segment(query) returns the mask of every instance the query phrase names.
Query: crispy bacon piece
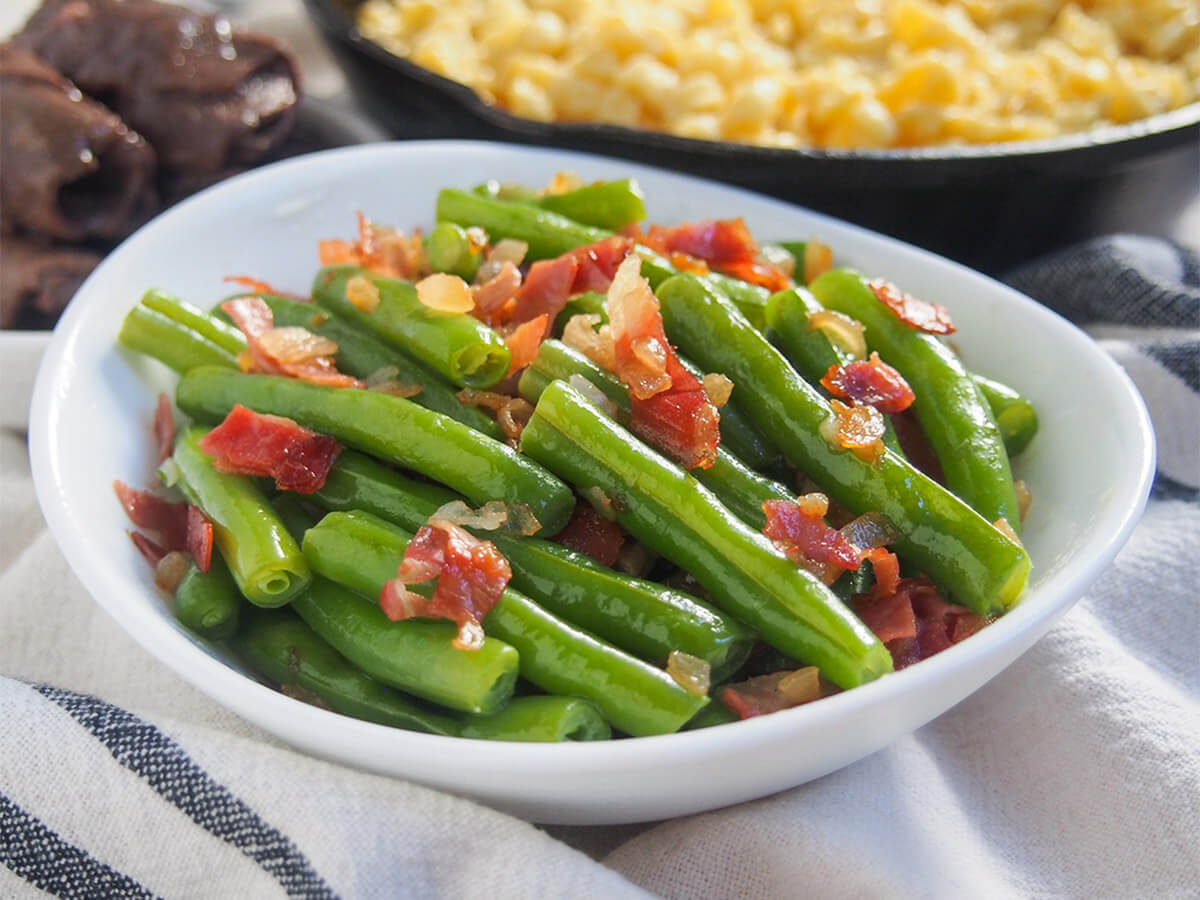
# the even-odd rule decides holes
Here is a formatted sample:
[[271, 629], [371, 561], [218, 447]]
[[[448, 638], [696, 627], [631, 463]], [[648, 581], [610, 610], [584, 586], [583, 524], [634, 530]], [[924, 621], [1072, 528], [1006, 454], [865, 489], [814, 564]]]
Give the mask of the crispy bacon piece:
[[535, 262], [530, 268], [516, 296], [516, 302], [510, 310], [508, 321], [523, 323], [545, 313], [552, 323], [572, 296], [588, 290], [600, 292], [607, 291], [621, 262], [632, 251], [633, 242], [626, 238], [615, 236], [596, 243], [576, 248], [554, 259]]
[[154, 421], [154, 434], [159, 454], [158, 459], [160, 463], [169, 457], [173, 451], [175, 436], [175, 423], [171, 401], [166, 392], [161, 392], [158, 397]]
[[657, 300], [640, 272], [640, 260], [633, 255], [621, 264], [609, 290], [608, 304], [615, 359], [615, 372], [629, 390], [631, 403], [631, 426], [633, 431], [687, 468], [707, 468], [715, 462], [719, 440], [719, 412], [705, 391], [702, 382], [683, 367], [666, 337]]
[[549, 330], [549, 319], [545, 312], [535, 318], [516, 327], [504, 340], [512, 355], [508, 375], [513, 374], [529, 365], [536, 358], [539, 346]]
[[934, 334], [951, 334], [956, 330], [950, 318], [948, 310], [941, 305], [922, 300], [903, 292], [893, 284], [878, 278], [869, 281], [868, 285], [877, 298], [897, 315], [902, 321], [919, 330]]
[[[477, 650], [482, 646], [485, 634], [481, 623], [501, 596], [511, 576], [510, 565], [491, 542], [479, 540], [463, 529], [446, 521], [435, 519], [420, 529], [409, 544], [395, 578], [385, 584], [380, 594], [380, 606], [389, 619], [397, 621], [414, 617], [445, 618], [455, 622], [459, 629], [454, 645], [462, 650]], [[437, 583], [430, 599], [408, 590], [408, 585], [436, 579]]]
[[278, 289], [266, 282], [247, 276], [225, 276], [222, 280], [228, 283], [234, 283], [246, 288], [251, 293], [258, 295], [268, 295], [288, 298], [301, 302], [312, 302], [310, 297]]
[[333, 437], [316, 433], [285, 417], [260, 414], [238, 404], [219, 425], [202, 438], [198, 446], [212, 458], [217, 471], [236, 474], [273, 477], [279, 489], [308, 494], [321, 488], [342, 447]]
[[[899, 669], [928, 658], [977, 632], [993, 620], [944, 600], [933, 583], [926, 576], [915, 578], [905, 578], [889, 583], [879, 580], [871, 592], [852, 597], [851, 605], [855, 612], [887, 646], [893, 657], [894, 668]], [[876, 575], [881, 571], [876, 563]]]
[[510, 261], [504, 261], [499, 266], [495, 274], [483, 281], [472, 286], [471, 292], [475, 305], [471, 313], [486, 324], [497, 325], [511, 319], [516, 307], [516, 296], [522, 285], [522, 277], [516, 265]]
[[867, 360], [855, 360], [843, 366], [836, 365], [830, 366], [820, 383], [836, 397], [875, 407], [883, 414], [897, 414], [908, 408], [916, 398], [908, 383], [896, 369], [881, 360], [877, 352], [872, 352]]
[[765, 288], [773, 292], [787, 288], [792, 283], [786, 272], [774, 265], [761, 259], [758, 245], [741, 217], [730, 220], [706, 220], [670, 228], [653, 225], [645, 233], [637, 226], [631, 226], [621, 232], [632, 236], [640, 243], [669, 258], [676, 267], [689, 271], [699, 271], [695, 263], [680, 265], [683, 257], [698, 261], [705, 271], [709, 267]]
[[129, 519], [138, 527], [157, 532], [162, 546], [168, 551], [187, 549], [187, 504], [168, 500], [150, 492], [133, 488], [120, 481], [113, 481], [113, 488]]
[[200, 571], [206, 573], [210, 570], [214, 536], [213, 525], [204, 512], [194, 505], [188, 505], [186, 523], [187, 527], [186, 538], [187, 549]]
[[138, 550], [152, 567], [156, 566], [168, 552], [141, 532], [130, 531], [127, 532]]
[[591, 504], [585, 501], [578, 501], [568, 524], [552, 539], [557, 543], [583, 554], [606, 566], [614, 566], [620, 557], [625, 540], [625, 534], [616, 523], [600, 515]]
[[804, 502], [815, 495], [806, 495], [797, 503], [781, 500], [767, 500], [762, 505], [768, 521], [762, 532], [772, 541], [793, 561], [807, 561], [833, 564], [841, 570], [857, 570], [864, 552], [839, 531], [826, 524], [824, 518], [828, 503]]
[[392, 228], [375, 224], [358, 212], [358, 241], [353, 243], [340, 240], [320, 241], [318, 248], [321, 265], [355, 264], [386, 276], [408, 280], [415, 280], [429, 271], [421, 233], [418, 229], [409, 236]]
[[785, 670], [751, 678], [744, 682], [728, 685], [722, 689], [720, 696], [722, 702], [742, 719], [773, 713], [819, 699], [821, 694], [819, 672], [815, 666], [791, 671]]
[[310, 334], [303, 329], [275, 329], [270, 307], [258, 296], [246, 296], [227, 301], [220, 305], [246, 337], [248, 350], [252, 363], [251, 370], [266, 374], [286, 375], [314, 384], [338, 387], [362, 387], [362, 383], [353, 377], [337, 372], [332, 355], [310, 355], [319, 350], [327, 350], [332, 342], [300, 344], [306, 339], [299, 333]]

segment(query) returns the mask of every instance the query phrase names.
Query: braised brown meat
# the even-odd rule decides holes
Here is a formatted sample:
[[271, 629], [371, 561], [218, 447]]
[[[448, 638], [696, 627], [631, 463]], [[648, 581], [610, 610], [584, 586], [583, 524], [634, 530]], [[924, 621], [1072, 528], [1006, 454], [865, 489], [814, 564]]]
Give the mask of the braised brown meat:
[[83, 97], [78, 88], [29, 52], [6, 43], [0, 45], [0, 158], [0, 214], [7, 228], [19, 227], [63, 240], [123, 237], [144, 220], [156, 205], [153, 185], [155, 154], [146, 142], [103, 105]]
[[0, 238], [0, 254], [4, 260], [0, 268], [0, 327], [50, 328], [82, 282], [100, 261], [100, 256], [90, 250], [44, 243], [22, 236], [4, 233]]

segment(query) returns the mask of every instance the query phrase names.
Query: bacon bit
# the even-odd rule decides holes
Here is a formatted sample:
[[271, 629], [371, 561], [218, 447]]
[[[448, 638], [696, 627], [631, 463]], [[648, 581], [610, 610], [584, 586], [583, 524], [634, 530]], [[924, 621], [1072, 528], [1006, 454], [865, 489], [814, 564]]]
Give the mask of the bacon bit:
[[683, 254], [719, 271], [764, 287], [773, 292], [791, 286], [791, 280], [781, 268], [761, 259], [759, 247], [742, 218], [730, 220], [708, 220], [670, 228], [654, 225], [645, 233], [637, 225], [621, 230], [642, 244], [669, 258], [674, 265], [678, 254]]
[[323, 265], [354, 264], [389, 277], [414, 280], [430, 271], [423, 245], [422, 235], [419, 229], [408, 235], [386, 226], [376, 225], [359, 212], [358, 217], [358, 240], [355, 244], [337, 240], [321, 241], [318, 246], [320, 260]]
[[732, 380], [720, 373], [708, 373], [702, 376], [701, 382], [705, 392], [715, 407], [722, 408], [728, 403], [734, 387]]
[[[363, 387], [362, 383], [356, 379], [338, 372], [331, 355], [323, 355], [290, 361], [277, 357], [271, 348], [284, 352], [287, 357], [301, 356], [319, 346], [337, 348], [335, 343], [321, 344], [311, 343], [308, 338], [300, 336], [297, 332], [303, 332], [315, 341], [326, 341], [300, 329], [274, 329], [273, 315], [269, 306], [260, 297], [246, 296], [227, 301], [220, 306], [247, 338], [247, 350], [237, 358], [242, 371], [284, 375], [315, 384], [336, 387]], [[271, 332], [285, 332], [282, 337]]]
[[974, 613], [963, 607], [946, 602], [931, 581], [923, 577], [900, 579], [893, 584], [877, 583], [871, 592], [854, 596], [851, 601], [852, 608], [890, 650], [897, 670], [934, 655], [977, 632], [995, 620]]
[[711, 682], [711, 664], [707, 661], [678, 650], [674, 650], [669, 653], [666, 666], [666, 672], [672, 679], [689, 693], [700, 696], [707, 696]]
[[524, 427], [532, 415], [533, 407], [524, 399], [494, 392], [464, 388], [455, 395], [463, 405], [485, 408], [494, 413], [497, 421], [505, 435], [508, 443], [515, 448], [519, 447], [520, 437]]
[[554, 259], [535, 262], [529, 269], [510, 314], [512, 322], [526, 322], [545, 312], [551, 321], [555, 320], [571, 296], [588, 290], [600, 292], [607, 291], [619, 265], [633, 249], [633, 242], [626, 238], [615, 236], [596, 243], [576, 248]]
[[331, 239], [318, 242], [318, 252], [319, 260], [322, 266], [327, 266], [358, 263], [359, 255], [355, 245], [343, 240]]
[[333, 437], [316, 433], [287, 418], [256, 413], [238, 403], [220, 425], [201, 438], [199, 448], [212, 458], [217, 471], [236, 474], [274, 477], [278, 489], [310, 494], [321, 488], [342, 447]]
[[345, 291], [347, 299], [355, 308], [368, 315], [373, 314], [381, 302], [380, 294], [377, 286], [363, 275], [357, 275], [347, 280]]
[[189, 563], [186, 555], [178, 551], [171, 551], [164, 556], [155, 564], [154, 579], [159, 589], [170, 595], [174, 595], [180, 583], [187, 572]]
[[792, 671], [781, 671], [751, 678], [746, 681], [725, 686], [719, 695], [722, 702], [742, 719], [773, 713], [819, 699], [821, 695], [821, 688], [818, 668], [811, 666]]
[[266, 282], [246, 276], [225, 276], [222, 281], [237, 284], [246, 288], [251, 294], [277, 296], [304, 302], [311, 302], [309, 297], [278, 289]]
[[951, 334], [956, 330], [945, 307], [919, 299], [901, 291], [893, 284], [883, 279], [874, 279], [867, 283], [879, 301], [889, 308], [905, 323], [923, 332], [935, 334]]
[[803, 265], [803, 275], [805, 284], [810, 283], [833, 267], [833, 257], [831, 248], [823, 243], [814, 239], [810, 239], [805, 246]]
[[137, 490], [119, 481], [113, 481], [113, 488], [129, 519], [138, 527], [157, 532], [166, 551], [187, 549], [187, 504], [167, 500], [148, 491]]
[[625, 540], [625, 535], [621, 528], [609, 519], [601, 515], [590, 502], [578, 500], [568, 524], [551, 540], [585, 555], [605, 566], [614, 566], [620, 557]]
[[214, 537], [214, 529], [212, 523], [200, 508], [194, 505], [188, 505], [186, 521], [186, 540], [187, 550], [201, 572], [207, 573], [210, 569]]
[[676, 251], [671, 253], [668, 258], [672, 266], [681, 272], [689, 273], [699, 275], [707, 275], [710, 271], [708, 264], [703, 260], [692, 256], [688, 254]]
[[719, 442], [719, 412], [706, 393], [700, 381], [683, 367], [666, 338], [658, 303], [646, 280], [640, 274], [640, 258], [631, 255], [620, 265], [608, 293], [608, 305], [615, 360], [615, 372], [629, 390], [632, 410], [631, 425], [634, 432], [687, 468], [707, 468], [715, 461]]
[[504, 339], [511, 353], [511, 360], [508, 372], [510, 376], [529, 365], [536, 358], [539, 347], [549, 328], [548, 314], [543, 313], [534, 319], [520, 325]]
[[460, 276], [445, 273], [433, 273], [415, 284], [418, 299], [423, 305], [438, 312], [453, 313], [469, 313], [475, 308], [475, 302], [468, 285]]
[[167, 551], [142, 533], [130, 530], [128, 533], [134, 545], [151, 566], [156, 566], [159, 561], [166, 555]]
[[915, 399], [915, 394], [903, 376], [894, 368], [881, 360], [877, 352], [872, 352], [868, 360], [856, 360], [843, 366], [831, 365], [820, 382], [834, 396], [874, 407], [884, 414], [898, 414], [908, 408]]
[[[455, 622], [459, 630], [453, 645], [459, 649], [473, 651], [481, 648], [485, 638], [482, 621], [499, 599], [511, 577], [511, 568], [492, 542], [479, 540], [463, 529], [447, 521], [433, 519], [421, 528], [407, 547], [396, 577], [385, 584], [380, 594], [380, 606], [389, 619], [397, 621], [414, 617], [445, 618]], [[408, 590], [408, 585], [435, 579], [437, 584], [430, 599]]]
[[834, 398], [831, 402], [834, 415], [824, 421], [820, 427], [820, 433], [833, 446], [850, 450], [865, 461], [873, 463], [881, 456], [885, 448], [882, 439], [885, 429], [885, 423], [882, 414], [872, 406], [847, 406]]
[[858, 361], [866, 357], [865, 325], [843, 313], [834, 310], [822, 309], [808, 316], [808, 332], [819, 330], [834, 344], [851, 355]]
[[890, 594], [895, 592], [899, 585], [900, 579], [900, 569], [899, 560], [895, 553], [888, 551], [882, 547], [877, 547], [871, 549], [864, 554], [864, 559], [871, 562], [878, 591], [884, 594]]
[[604, 324], [597, 328], [602, 318], [596, 314], [576, 314], [569, 319], [563, 331], [562, 340], [566, 345], [578, 350], [603, 369], [610, 372], [616, 370], [616, 360], [615, 349], [610, 325]]
[[154, 421], [154, 433], [158, 451], [158, 462], [162, 462], [172, 455], [176, 431], [172, 405], [169, 397], [165, 392], [161, 392], [158, 397]]
[[803, 496], [797, 503], [781, 500], [767, 500], [762, 507], [767, 519], [763, 532], [791, 561], [799, 563], [809, 561], [821, 564], [830, 563], [842, 570], [854, 570], [859, 567], [863, 552], [842, 534], [825, 523], [823, 517], [828, 507], [828, 500], [823, 494]]
[[1014, 483], [1014, 489], [1016, 494], [1018, 505], [1020, 522], [1024, 523], [1033, 501], [1033, 497], [1032, 493], [1024, 480], [1016, 480]]

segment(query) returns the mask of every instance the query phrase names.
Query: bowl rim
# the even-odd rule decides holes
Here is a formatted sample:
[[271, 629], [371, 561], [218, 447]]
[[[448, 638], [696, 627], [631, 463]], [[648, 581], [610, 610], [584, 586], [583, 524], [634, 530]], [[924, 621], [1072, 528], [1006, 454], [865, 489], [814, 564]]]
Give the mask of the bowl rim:
[[797, 162], [921, 167], [936, 163], [944, 166], [982, 160], [1003, 163], [1034, 164], [1056, 159], [1071, 151], [1118, 153], [1133, 158], [1152, 148], [1166, 148], [1183, 142], [1190, 136], [1200, 137], [1200, 100], [1129, 123], [1108, 125], [1042, 139], [1005, 142], [888, 149], [788, 148], [687, 138], [664, 132], [603, 123], [543, 122], [514, 115], [483, 100], [473, 89], [394, 53], [362, 33], [345, 7], [360, 5], [364, 0], [303, 0], [310, 14], [328, 37], [443, 96], [474, 117], [514, 137], [539, 142], [603, 137], [617, 143], [648, 145], [662, 151], [686, 153], [703, 157], [735, 155], [760, 163]]
[[[124, 566], [89, 547], [86, 532], [73, 518], [72, 503], [58, 491], [59, 473], [68, 462], [55, 436], [70, 379], [92, 288], [115, 259], [135, 254], [151, 233], [241, 188], [246, 180], [288, 179], [310, 167], [393, 165], [407, 153], [432, 151], [444, 155], [498, 152], [595, 159], [696, 182], [792, 211], [801, 207], [742, 189], [649, 165], [576, 151], [519, 147], [491, 142], [446, 140], [387, 142], [326, 150], [283, 160], [223, 181], [168, 209], [129, 237], [99, 265], [79, 289], [83, 302], [71, 304], [55, 329], [36, 379], [29, 434], [32, 471], [38, 500], [47, 523], [72, 570], [94, 599], [149, 653], [203, 693], [250, 722], [294, 742], [328, 742], [330, 734], [437, 755], [448, 766], [478, 767], [478, 743], [471, 739], [429, 735], [353, 719], [292, 699], [202, 651], [185, 633], [146, 604], [124, 599], [109, 587], [127, 577]], [[1079, 328], [1016, 290], [994, 281], [1008, 303], [1017, 303], [1035, 326], [1051, 327], [1066, 345], [1093, 358], [1115, 408], [1124, 408], [1134, 428], [1140, 463], [1106, 511], [1107, 528], [1091, 536], [1085, 558], [1051, 572], [1037, 590], [1039, 603], [1022, 602], [986, 630], [920, 664], [812, 704], [722, 727], [613, 741], [548, 744], [488, 742], [488, 766], [495, 772], [563, 775], [683, 765], [751, 743], [781, 739], [798, 730], [823, 727], [828, 721], [883, 706], [901, 696], [937, 684], [1014, 645], [1029, 645], [1072, 605], [1112, 559], [1136, 526], [1147, 500], [1154, 473], [1154, 436], [1146, 406], [1126, 372]], [[991, 279], [962, 265], [892, 238], [885, 238], [926, 261], [935, 260], [973, 278]], [[802, 210], [806, 215], [876, 239], [884, 236], [822, 214]], [[272, 728], [261, 724], [264, 710], [275, 720]]]

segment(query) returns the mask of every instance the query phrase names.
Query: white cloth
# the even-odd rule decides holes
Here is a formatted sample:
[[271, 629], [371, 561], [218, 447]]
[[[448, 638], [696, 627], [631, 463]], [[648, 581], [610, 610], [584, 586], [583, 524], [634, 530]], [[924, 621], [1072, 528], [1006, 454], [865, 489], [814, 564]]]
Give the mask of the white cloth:
[[[923, 729], [853, 766], [788, 792], [720, 811], [646, 826], [540, 829], [461, 799], [301, 756], [223, 710], [153, 660], [93, 603], [74, 579], [37, 513], [22, 437], [0, 433], [0, 674], [0, 758], [0, 896], [67, 896], [622, 897], [651, 893], [667, 897], [1196, 897], [1200, 883], [1200, 611], [1194, 579], [1200, 559], [1200, 416], [1197, 411], [1200, 301], [1194, 286], [1168, 285], [1135, 316], [1095, 324], [1095, 332], [1139, 382], [1151, 408], [1164, 453], [1154, 497], [1130, 543], [1083, 600], [1032, 650], [977, 694]], [[1051, 273], [1091, 252], [1090, 267], [1120, 261], [1120, 241], [1093, 245], [1047, 264]], [[1027, 269], [1013, 278], [1035, 294], [1048, 275]], [[1059, 290], [1058, 308], [1081, 314]], [[1127, 289], [1145, 299], [1146, 285], [1135, 281]]]

